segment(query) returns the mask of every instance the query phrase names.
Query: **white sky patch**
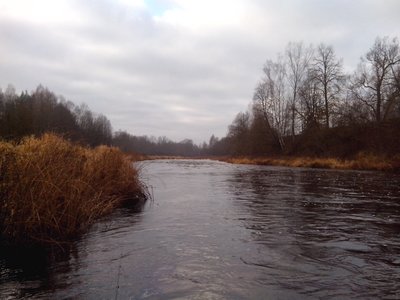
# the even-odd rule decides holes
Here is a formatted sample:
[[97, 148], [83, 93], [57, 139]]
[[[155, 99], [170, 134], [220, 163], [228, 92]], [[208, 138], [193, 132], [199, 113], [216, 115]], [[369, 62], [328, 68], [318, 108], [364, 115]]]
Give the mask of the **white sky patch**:
[[121, 4], [127, 6], [129, 6], [133, 8], [138, 8], [142, 9], [146, 7], [146, 5], [145, 0], [116, 0]]
[[9, 1], [5, 0], [0, 0], [0, 18], [9, 18], [13, 20], [21, 21], [30, 23], [49, 24], [82, 24], [85, 20], [80, 13], [78, 9], [75, 9], [71, 4], [75, 1], [59, 0], [56, 1], [52, 0], [13, 0]]
[[170, 108], [169, 109], [175, 112], [180, 112], [178, 113], [185, 112], [193, 112], [194, 110], [195, 109], [186, 106], [172, 105], [168, 107]]
[[115, 57], [120, 55], [124, 53], [124, 52], [121, 48], [111, 44], [112, 43], [95, 43], [88, 42], [77, 45], [77, 46], [79, 52], [79, 50], [90, 55], [94, 54], [106, 57]]
[[155, 20], [159, 22], [164, 22], [197, 31], [203, 31], [214, 30], [221, 27], [239, 27], [244, 18], [246, 7], [245, 2], [241, 0], [237, 1], [219, 0], [220, 1], [206, 0], [199, 1], [195, 0], [171, 0], [172, 7], [164, 11], [162, 15], [155, 17]]
[[171, 5], [170, 1], [166, 0], [144, 0], [145, 5], [147, 10], [149, 11], [151, 15], [155, 17], [163, 15], [165, 11], [169, 9]]

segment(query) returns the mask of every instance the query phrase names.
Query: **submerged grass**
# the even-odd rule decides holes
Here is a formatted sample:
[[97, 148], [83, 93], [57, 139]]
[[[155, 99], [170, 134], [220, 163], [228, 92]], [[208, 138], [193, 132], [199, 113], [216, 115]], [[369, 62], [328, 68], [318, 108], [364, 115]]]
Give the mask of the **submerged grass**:
[[400, 156], [397, 156], [390, 158], [383, 156], [361, 152], [353, 159], [344, 160], [336, 158], [300, 157], [282, 157], [278, 158], [266, 157], [228, 157], [220, 159], [220, 160], [231, 163], [238, 164], [268, 165], [275, 166], [300, 167], [311, 168], [341, 169], [346, 170], [368, 170], [391, 171], [400, 171]]
[[85, 148], [71, 143], [53, 134], [46, 134], [39, 138], [27, 138], [18, 144], [0, 142], [0, 237], [5, 241], [12, 244], [62, 243], [67, 241], [84, 231], [97, 219], [109, 213], [126, 201], [139, 201], [143, 194], [143, 189], [139, 180], [137, 170], [132, 166], [132, 162], [121, 152], [115, 148], [103, 146], [92, 149]]

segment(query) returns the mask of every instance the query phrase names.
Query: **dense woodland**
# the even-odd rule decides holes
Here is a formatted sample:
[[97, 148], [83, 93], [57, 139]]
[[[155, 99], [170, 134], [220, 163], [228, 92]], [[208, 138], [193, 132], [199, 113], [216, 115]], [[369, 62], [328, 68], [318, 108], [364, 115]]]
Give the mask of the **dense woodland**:
[[239, 113], [228, 128], [227, 136], [220, 139], [212, 135], [209, 141], [197, 146], [190, 139], [174, 142], [165, 137], [136, 136], [123, 131], [113, 132], [110, 122], [104, 115], [92, 113], [86, 105], [75, 105], [40, 85], [31, 93], [23, 92], [19, 96], [10, 84], [3, 93], [0, 89], [0, 138], [7, 140], [19, 140], [25, 136], [32, 135], [38, 136], [50, 131], [60, 134], [71, 140], [94, 147], [101, 144], [117, 146], [126, 152], [133, 152], [154, 155], [169, 155], [192, 156], [210, 155], [215, 156], [225, 155], [246, 156], [281, 155], [303, 155], [349, 157], [363, 151], [382, 154], [394, 154], [400, 152], [399, 138], [400, 122], [400, 46], [397, 38], [378, 37], [373, 45], [361, 58], [357, 69], [351, 74], [345, 73], [342, 59], [338, 58], [332, 46], [321, 44], [315, 47], [301, 43], [289, 43], [284, 51], [274, 59], [268, 59], [263, 67], [261, 78], [255, 89], [253, 99], [248, 111]]

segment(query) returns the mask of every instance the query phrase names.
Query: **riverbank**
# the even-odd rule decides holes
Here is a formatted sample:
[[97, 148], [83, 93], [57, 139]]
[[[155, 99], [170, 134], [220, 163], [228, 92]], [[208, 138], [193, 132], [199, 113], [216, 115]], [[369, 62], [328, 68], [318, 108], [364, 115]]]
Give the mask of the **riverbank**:
[[293, 167], [316, 168], [331, 169], [354, 170], [366, 170], [387, 171], [400, 172], [400, 156], [396, 156], [391, 158], [370, 154], [360, 153], [353, 159], [324, 158], [312, 157], [293, 157], [289, 156], [283, 157], [233, 157], [211, 158], [228, 163], [239, 164], [264, 165]]
[[39, 138], [26, 138], [17, 144], [0, 141], [0, 239], [9, 244], [23, 245], [32, 244], [58, 244], [67, 242], [87, 230], [89, 226], [99, 219], [125, 203], [135, 203], [144, 199], [144, 192], [143, 187], [138, 177], [138, 172], [132, 165], [132, 161], [118, 149], [105, 146], [100, 146], [94, 149], [87, 148], [73, 144], [55, 135], [46, 134]]
[[171, 155], [150, 155], [134, 154], [130, 154], [131, 157], [136, 158], [137, 158], [137, 161], [150, 160], [176, 160], [192, 158], [194, 157], [175, 156]]
[[352, 159], [343, 159], [330, 157], [326, 158], [318, 157], [296, 156], [255, 157], [245, 156], [238, 157], [230, 156], [208, 156], [192, 157], [170, 156], [139, 156], [139, 160], [182, 160], [189, 159], [204, 160], [206, 159], [220, 161], [235, 164], [261, 165], [295, 167], [327, 169], [352, 170], [372, 170], [379, 171], [400, 172], [400, 155], [395, 156], [390, 158], [386, 156], [365, 153], [361, 153]]

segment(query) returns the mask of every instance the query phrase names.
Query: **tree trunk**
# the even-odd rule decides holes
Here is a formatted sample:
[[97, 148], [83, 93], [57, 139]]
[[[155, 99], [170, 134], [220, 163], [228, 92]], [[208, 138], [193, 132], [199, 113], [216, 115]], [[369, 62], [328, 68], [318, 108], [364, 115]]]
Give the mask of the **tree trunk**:
[[381, 121], [381, 101], [382, 103], [381, 92], [380, 87], [378, 87], [377, 90], [377, 96], [376, 113], [376, 119], [377, 123], [380, 123]]
[[324, 92], [325, 108], [326, 125], [326, 128], [329, 128], [330, 124], [329, 126], [329, 111], [328, 98], [328, 94], [327, 85], [325, 82], [324, 87]]

